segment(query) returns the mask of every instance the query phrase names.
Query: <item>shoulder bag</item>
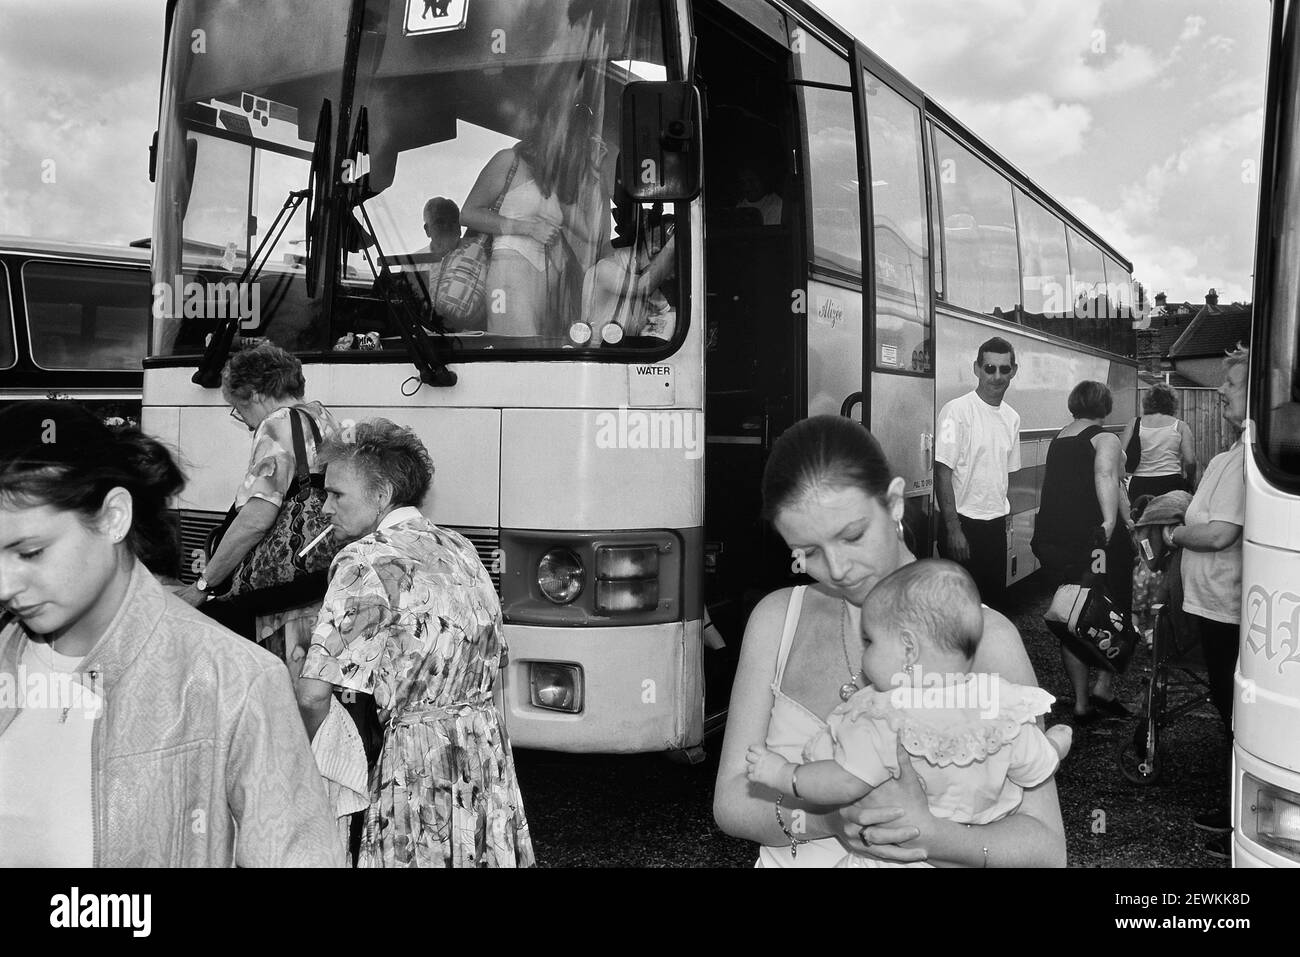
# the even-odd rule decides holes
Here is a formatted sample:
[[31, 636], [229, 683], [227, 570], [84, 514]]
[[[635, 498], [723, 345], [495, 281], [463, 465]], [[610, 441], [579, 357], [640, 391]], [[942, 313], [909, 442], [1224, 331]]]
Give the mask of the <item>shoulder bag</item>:
[[1130, 474], [1134, 473], [1140, 464], [1141, 460], [1141, 441], [1140, 437], [1141, 421], [1140, 415], [1134, 420], [1133, 432], [1125, 452], [1125, 471]]
[[[274, 524], [240, 562], [229, 578], [206, 604], [238, 602], [245, 610], [255, 614], [265, 614], [306, 604], [324, 596], [328, 582], [328, 571], [339, 546], [329, 536], [303, 557], [298, 553], [331, 524], [321, 512], [326, 496], [323, 475], [310, 473], [303, 431], [298, 410], [290, 410], [295, 471]], [[224, 522], [210, 534], [206, 554], [211, 558], [237, 511], [233, 505]], [[307, 419], [318, 448], [322, 436], [309, 414]]]
[[[445, 255], [439, 270], [433, 293], [433, 309], [442, 319], [462, 327], [475, 322], [484, 310], [486, 299], [486, 278], [492, 250], [493, 235], [473, 230], [463, 238], [456, 248]], [[516, 155], [508, 173], [502, 190], [491, 208], [492, 213], [497, 213], [511, 185], [520, 161]]]

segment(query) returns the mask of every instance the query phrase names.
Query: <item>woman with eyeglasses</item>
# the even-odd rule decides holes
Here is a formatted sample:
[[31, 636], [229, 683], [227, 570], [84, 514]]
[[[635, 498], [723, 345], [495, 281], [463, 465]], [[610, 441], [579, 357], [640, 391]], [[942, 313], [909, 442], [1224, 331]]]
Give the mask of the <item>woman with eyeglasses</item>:
[[[332, 414], [319, 402], [304, 402], [305, 382], [300, 361], [286, 350], [267, 342], [252, 348], [234, 353], [222, 373], [222, 393], [237, 424], [253, 433], [252, 447], [244, 479], [235, 493], [234, 504], [237, 512], [197, 582], [178, 593], [182, 599], [197, 607], [204, 604], [212, 587], [224, 582], [274, 525], [297, 468], [291, 416], [297, 416], [309, 470], [318, 471], [315, 460], [318, 446], [338, 430]], [[282, 659], [290, 662], [289, 650], [307, 645], [325, 591], [322, 586], [320, 597], [313, 601], [255, 616], [248, 636]], [[223, 617], [226, 624], [236, 623]]]

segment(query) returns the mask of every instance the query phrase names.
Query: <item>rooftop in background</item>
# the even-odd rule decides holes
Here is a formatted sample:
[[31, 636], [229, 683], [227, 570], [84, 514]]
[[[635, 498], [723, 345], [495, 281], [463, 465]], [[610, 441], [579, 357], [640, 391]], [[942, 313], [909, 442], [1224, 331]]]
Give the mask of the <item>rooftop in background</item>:
[[1253, 310], [1251, 305], [1235, 303], [1227, 306], [1221, 306], [1208, 300], [1168, 350], [1167, 355], [1172, 359], [1221, 358], [1239, 343], [1249, 345]]

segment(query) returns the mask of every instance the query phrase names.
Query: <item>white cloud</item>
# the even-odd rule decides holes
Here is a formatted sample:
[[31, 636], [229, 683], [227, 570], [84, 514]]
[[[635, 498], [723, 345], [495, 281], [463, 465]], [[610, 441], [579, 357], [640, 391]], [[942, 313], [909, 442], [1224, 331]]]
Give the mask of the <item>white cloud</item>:
[[1243, 208], [1253, 210], [1257, 198], [1256, 169], [1260, 150], [1263, 116], [1262, 109], [1253, 109], [1229, 120], [1189, 134], [1183, 144], [1159, 162], [1151, 165], [1140, 180], [1123, 188], [1119, 205], [1105, 210], [1084, 197], [1064, 198], [1067, 205], [1134, 262], [1134, 275], [1153, 293], [1166, 290], [1172, 299], [1198, 301], [1209, 287], [1217, 288], [1222, 301], [1249, 300], [1255, 237], [1253, 215], [1242, 215]]
[[1206, 40], [1206, 45], [1207, 49], [1215, 53], [1226, 55], [1230, 53], [1237, 42], [1232, 38], [1220, 35], [1216, 35]]
[[1045, 94], [1035, 93], [1002, 102], [980, 100], [952, 102], [952, 112], [1016, 165], [1028, 168], [1038, 167], [1080, 152], [1084, 145], [1086, 135], [1092, 124], [1092, 113], [1083, 105], [1057, 103]]
[[1197, 15], [1190, 15], [1185, 18], [1183, 30], [1178, 39], [1180, 43], [1194, 38], [1200, 34], [1207, 21], [1204, 17]]

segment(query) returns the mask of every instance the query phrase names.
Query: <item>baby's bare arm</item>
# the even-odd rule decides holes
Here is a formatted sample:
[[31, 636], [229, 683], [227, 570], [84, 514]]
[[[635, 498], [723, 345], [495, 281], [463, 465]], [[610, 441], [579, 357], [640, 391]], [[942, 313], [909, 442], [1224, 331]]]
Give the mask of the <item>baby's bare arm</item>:
[[846, 770], [834, 761], [826, 760], [798, 765], [797, 784], [800, 797], [815, 804], [830, 806], [840, 806], [858, 801], [872, 789], [868, 784]]

